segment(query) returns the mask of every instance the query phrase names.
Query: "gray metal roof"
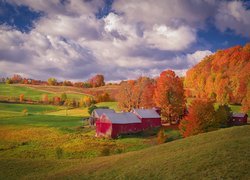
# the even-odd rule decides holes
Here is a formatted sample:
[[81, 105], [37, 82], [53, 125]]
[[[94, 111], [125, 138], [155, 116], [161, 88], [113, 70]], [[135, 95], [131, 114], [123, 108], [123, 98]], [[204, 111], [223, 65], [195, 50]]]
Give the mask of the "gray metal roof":
[[126, 124], [137, 123], [141, 123], [141, 120], [134, 114], [129, 112], [117, 113], [112, 113], [106, 112], [108, 113], [104, 113], [113, 124]]
[[102, 114], [107, 113], [114, 113], [116, 112], [112, 109], [95, 109], [92, 114], [92, 116], [97, 117], [95, 118], [99, 118]]
[[160, 115], [153, 109], [134, 109], [133, 112], [137, 114], [142, 118], [160, 118]]
[[233, 117], [245, 117], [247, 115], [244, 113], [233, 113]]

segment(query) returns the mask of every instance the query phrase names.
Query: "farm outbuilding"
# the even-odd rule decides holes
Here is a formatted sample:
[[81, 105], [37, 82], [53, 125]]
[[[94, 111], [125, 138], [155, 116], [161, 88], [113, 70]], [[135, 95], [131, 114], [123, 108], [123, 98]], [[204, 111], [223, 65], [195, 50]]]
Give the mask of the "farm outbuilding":
[[89, 124], [93, 126], [94, 124], [95, 126], [96, 121], [99, 119], [102, 114], [107, 113], [114, 113], [116, 112], [112, 109], [94, 109], [89, 119]]
[[232, 118], [231, 118], [229, 123], [231, 124], [229, 125], [243, 125], [247, 124], [248, 115], [244, 113], [233, 113]]
[[132, 111], [141, 121], [142, 125], [142, 129], [146, 129], [154, 127], [158, 127], [161, 126], [161, 118], [157, 111], [153, 109], [135, 109]]
[[122, 113], [106, 113], [102, 115], [101, 115], [100, 119], [96, 121], [96, 135], [98, 136], [102, 136], [115, 138], [116, 137], [120, 134], [128, 133], [132, 133], [141, 131], [141, 123], [140, 119], [136, 118], [138, 117], [132, 113], [126, 112]]
[[146, 129], [147, 129], [155, 127], [160, 127], [161, 125], [161, 118], [159, 114], [153, 109], [135, 109], [131, 112], [127, 112], [117, 113], [113, 111], [105, 112], [100, 116], [99, 114], [99, 118], [96, 121], [96, 136], [99, 137], [108, 137], [115, 138], [121, 134], [134, 133], [142, 131]]

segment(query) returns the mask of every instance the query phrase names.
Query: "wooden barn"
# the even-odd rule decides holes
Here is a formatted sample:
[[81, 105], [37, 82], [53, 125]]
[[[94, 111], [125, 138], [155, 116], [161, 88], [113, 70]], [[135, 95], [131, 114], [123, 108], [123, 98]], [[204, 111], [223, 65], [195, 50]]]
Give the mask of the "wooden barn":
[[133, 133], [143, 131], [143, 130], [155, 127], [160, 127], [161, 125], [161, 118], [159, 114], [153, 109], [135, 109], [131, 112], [115, 113], [114, 111], [104, 112], [96, 121], [96, 136], [99, 137], [108, 137], [115, 138], [121, 134]]
[[119, 135], [121, 134], [138, 132], [142, 130], [141, 123], [141, 121], [135, 114], [127, 112], [123, 112], [125, 113], [106, 113], [102, 114], [100, 118], [96, 121], [96, 136], [99, 137], [108, 137], [115, 138]]
[[116, 112], [112, 109], [97, 109], [93, 110], [93, 111], [89, 119], [89, 123], [91, 126], [95, 125], [95, 122], [100, 118], [102, 114], [107, 113], [114, 113]]
[[229, 122], [231, 126], [232, 125], [243, 125], [247, 124], [248, 115], [244, 113], [233, 113], [232, 117]]
[[159, 112], [154, 109], [135, 109], [132, 111], [141, 121], [142, 125], [142, 129], [146, 129], [154, 127], [158, 127], [161, 126], [161, 118]]

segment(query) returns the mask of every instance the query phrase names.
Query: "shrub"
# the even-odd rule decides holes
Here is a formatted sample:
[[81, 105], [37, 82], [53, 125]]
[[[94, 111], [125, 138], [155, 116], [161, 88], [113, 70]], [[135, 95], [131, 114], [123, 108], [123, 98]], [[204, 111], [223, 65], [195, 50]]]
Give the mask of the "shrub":
[[25, 116], [29, 115], [28, 114], [28, 109], [26, 108], [22, 110], [22, 114]]
[[56, 155], [57, 159], [61, 159], [63, 156], [63, 149], [59, 147], [58, 147], [54, 150], [56, 151]]
[[110, 151], [109, 147], [105, 147], [101, 150], [100, 155], [103, 156], [109, 156], [110, 155]]
[[157, 142], [158, 144], [162, 144], [165, 143], [165, 142], [167, 138], [167, 137], [164, 132], [164, 130], [165, 129], [161, 128], [158, 133], [157, 136]]

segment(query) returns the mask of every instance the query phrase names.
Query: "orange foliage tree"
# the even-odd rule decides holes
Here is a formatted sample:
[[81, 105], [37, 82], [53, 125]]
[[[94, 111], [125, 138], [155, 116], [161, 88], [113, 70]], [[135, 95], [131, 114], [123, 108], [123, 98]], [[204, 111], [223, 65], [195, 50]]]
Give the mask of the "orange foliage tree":
[[215, 117], [215, 112], [213, 104], [211, 101], [199, 99], [194, 99], [196, 100], [193, 100], [188, 110], [189, 111], [187, 116], [180, 122], [179, 127], [181, 133], [183, 137], [187, 137], [193, 135], [200, 134], [198, 133], [206, 132], [218, 126]]
[[141, 77], [136, 80], [131, 80], [124, 82], [121, 83], [118, 94], [117, 93], [118, 105], [121, 110], [128, 111], [132, 110], [134, 108], [142, 108], [142, 107], [146, 108], [150, 108], [156, 105], [155, 104], [153, 100], [154, 85], [154, 81], [147, 77]]
[[24, 94], [20, 94], [19, 98], [20, 102], [23, 102], [24, 100]]
[[183, 84], [182, 80], [172, 71], [171, 70], [167, 70], [162, 72], [157, 80], [156, 86], [154, 94], [154, 100], [157, 106], [161, 108], [161, 111], [162, 115], [170, 121], [171, 124], [172, 120], [177, 120], [183, 113], [185, 104], [185, 100]]
[[204, 58], [203, 60], [188, 71], [185, 80], [185, 88], [193, 90], [196, 97], [206, 97], [216, 99], [218, 103], [225, 104], [232, 103], [237, 104], [241, 104], [245, 98], [247, 93], [247, 83], [249, 82], [250, 72], [250, 42], [243, 47], [237, 46], [223, 50], [219, 50], [214, 54]]

